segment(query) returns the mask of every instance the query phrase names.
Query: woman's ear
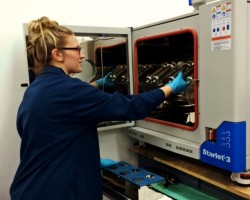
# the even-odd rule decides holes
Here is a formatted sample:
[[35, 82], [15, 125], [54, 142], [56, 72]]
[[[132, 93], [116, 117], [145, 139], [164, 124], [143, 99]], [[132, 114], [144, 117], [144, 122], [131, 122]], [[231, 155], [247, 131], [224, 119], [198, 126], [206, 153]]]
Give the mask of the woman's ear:
[[52, 52], [52, 58], [57, 61], [59, 62], [63, 61], [63, 53], [61, 52], [57, 49], [53, 49]]

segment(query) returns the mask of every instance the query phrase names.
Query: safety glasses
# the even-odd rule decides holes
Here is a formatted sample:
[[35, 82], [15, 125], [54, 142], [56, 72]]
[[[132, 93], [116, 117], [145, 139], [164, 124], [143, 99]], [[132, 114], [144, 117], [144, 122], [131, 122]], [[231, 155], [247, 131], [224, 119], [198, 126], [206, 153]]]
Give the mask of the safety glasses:
[[79, 46], [77, 47], [61, 47], [57, 49], [62, 50], [73, 50], [78, 51], [78, 52], [80, 56], [81, 51], [81, 47]]

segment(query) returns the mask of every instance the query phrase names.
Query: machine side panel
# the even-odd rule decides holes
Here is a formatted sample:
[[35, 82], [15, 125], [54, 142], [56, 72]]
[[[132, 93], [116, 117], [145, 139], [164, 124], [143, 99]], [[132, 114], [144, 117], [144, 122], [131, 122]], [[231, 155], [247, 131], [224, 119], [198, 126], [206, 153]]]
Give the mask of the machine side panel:
[[[236, 122], [246, 121], [246, 80], [247, 82], [246, 72], [246, 9], [243, 1], [219, 1], [219, 2], [202, 6], [200, 8], [200, 63], [199, 68], [200, 86], [199, 88], [201, 112], [200, 118], [202, 131], [207, 127], [217, 128], [223, 121]], [[227, 3], [230, 3], [230, 11], [226, 12], [227, 18], [219, 17], [216, 21], [217, 13], [212, 11], [219, 6], [227, 5]], [[222, 29], [226, 29], [224, 34]]]
[[[200, 63], [199, 73], [200, 81], [200, 105], [202, 111], [200, 117], [201, 132], [205, 132], [209, 128], [217, 130], [216, 139], [214, 143], [211, 141], [205, 141], [201, 147], [201, 160], [208, 163], [233, 172], [246, 171], [246, 138], [247, 132], [245, 126], [247, 119], [247, 83], [248, 79], [247, 70], [247, 59], [246, 55], [247, 49], [247, 2], [241, 1], [228, 0], [226, 1], [220, 1], [210, 4], [204, 5], [200, 7]], [[223, 155], [227, 155], [227, 161], [218, 158]], [[224, 136], [226, 132], [230, 132], [230, 138]]]

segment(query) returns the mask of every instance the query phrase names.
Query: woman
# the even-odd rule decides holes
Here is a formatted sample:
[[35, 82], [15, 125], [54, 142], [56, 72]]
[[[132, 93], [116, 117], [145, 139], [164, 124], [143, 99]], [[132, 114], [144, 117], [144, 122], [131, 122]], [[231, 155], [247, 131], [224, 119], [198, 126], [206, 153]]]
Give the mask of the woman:
[[22, 141], [21, 142], [20, 156], [21, 160], [17, 171], [10, 189], [11, 200], [98, 200], [102, 199], [102, 180], [97, 128], [97, 124], [103, 121], [114, 120], [134, 120], [144, 118], [168, 96], [173, 92], [179, 92], [184, 90], [186, 86], [186, 82], [182, 79], [182, 72], [170, 84], [143, 94], [124, 96], [118, 93], [110, 94], [97, 89], [104, 84], [106, 86], [114, 84], [106, 78], [100, 79], [91, 84], [70, 77], [69, 74], [82, 72], [81, 63], [84, 57], [75, 35], [71, 30], [46, 17], [29, 22], [28, 28], [29, 34], [28, 39], [30, 44], [29, 49], [37, 64], [43, 67], [42, 72], [31, 85], [27, 88], [17, 114], [17, 129]]

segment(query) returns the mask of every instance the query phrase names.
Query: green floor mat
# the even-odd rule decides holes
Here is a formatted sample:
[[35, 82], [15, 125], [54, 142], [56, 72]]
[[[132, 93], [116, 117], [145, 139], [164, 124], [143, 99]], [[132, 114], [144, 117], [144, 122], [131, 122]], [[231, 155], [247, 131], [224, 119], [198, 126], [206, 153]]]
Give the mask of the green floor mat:
[[159, 191], [168, 196], [178, 200], [217, 200], [219, 199], [211, 196], [195, 189], [187, 186], [181, 183], [174, 184], [172, 185], [164, 186], [163, 182], [159, 182], [161, 183], [157, 183], [151, 184], [151, 187]]

